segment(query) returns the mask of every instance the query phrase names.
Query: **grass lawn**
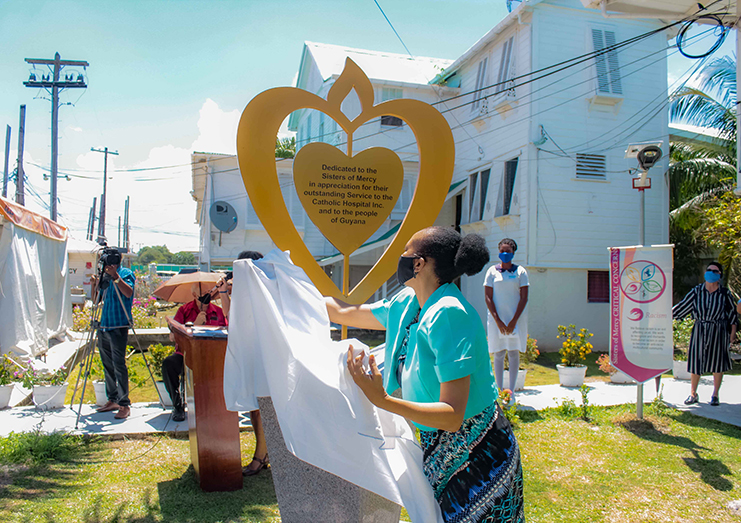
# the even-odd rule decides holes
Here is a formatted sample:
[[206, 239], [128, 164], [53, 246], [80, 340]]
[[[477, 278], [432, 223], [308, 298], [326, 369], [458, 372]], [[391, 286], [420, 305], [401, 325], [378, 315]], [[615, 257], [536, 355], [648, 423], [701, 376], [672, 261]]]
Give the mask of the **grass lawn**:
[[[629, 407], [596, 407], [591, 410], [590, 421], [571, 418], [554, 410], [521, 412], [515, 430], [522, 452], [525, 477], [526, 517], [528, 522], [718, 522], [741, 521], [724, 507], [727, 502], [741, 498], [741, 456], [738, 451], [741, 429], [686, 413], [647, 405], [645, 421], [636, 420]], [[190, 461], [187, 440], [158, 436], [141, 439], [116, 441], [93, 440], [87, 443], [74, 439], [73, 452], [62, 461], [14, 463], [7, 459], [7, 440], [0, 440], [0, 475], [0, 522], [177, 522], [278, 521], [279, 513], [269, 472], [245, 480], [245, 489], [231, 493], [204, 493], [197, 487]], [[245, 460], [252, 455], [253, 433], [242, 433], [242, 454]]]

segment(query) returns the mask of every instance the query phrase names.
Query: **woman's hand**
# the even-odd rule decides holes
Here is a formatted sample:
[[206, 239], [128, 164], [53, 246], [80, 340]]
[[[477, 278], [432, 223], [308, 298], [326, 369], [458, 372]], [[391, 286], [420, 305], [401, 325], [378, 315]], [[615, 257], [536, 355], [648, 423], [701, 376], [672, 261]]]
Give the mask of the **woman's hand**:
[[505, 323], [501, 321], [497, 315], [496, 317], [494, 317], [495, 321], [500, 332], [504, 335], [505, 335], [509, 334], [508, 330], [508, 326], [504, 324]]
[[354, 381], [359, 387], [371, 403], [377, 407], [383, 408], [387, 395], [383, 387], [383, 378], [377, 366], [373, 355], [369, 356], [370, 374], [366, 373], [363, 367], [362, 363], [364, 355], [361, 353], [357, 357], [353, 357], [353, 348], [351, 344], [347, 354], [347, 367]]
[[507, 330], [507, 334], [513, 334], [517, 324], [517, 320], [515, 319], [513, 319], [506, 327]]

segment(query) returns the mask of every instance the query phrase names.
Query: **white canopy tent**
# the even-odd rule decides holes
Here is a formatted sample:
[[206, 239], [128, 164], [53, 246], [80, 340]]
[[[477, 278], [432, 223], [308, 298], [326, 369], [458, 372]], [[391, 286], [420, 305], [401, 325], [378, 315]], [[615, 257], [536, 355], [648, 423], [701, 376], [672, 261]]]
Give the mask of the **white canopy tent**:
[[[701, 10], [697, 0], [580, 0], [586, 8], [600, 9], [605, 18], [656, 18], [671, 21], [679, 20], [696, 15], [709, 14], [714, 14], [720, 18], [726, 26], [736, 28], [736, 57], [741, 56], [741, 39], [739, 35], [739, 20], [737, 0], [707, 0], [700, 3], [706, 10]], [[741, 132], [741, 104], [736, 103], [737, 139]], [[737, 85], [741, 85], [741, 69], [737, 58], [736, 67], [736, 77]], [[741, 148], [737, 145], [737, 171], [741, 164]], [[741, 178], [737, 173], [737, 184], [736, 193], [741, 195]], [[697, 22], [704, 23], [704, 19]]]
[[64, 334], [72, 323], [72, 314], [68, 278], [67, 229], [54, 222], [4, 198], [0, 198], [0, 316], [2, 323], [0, 330], [0, 352], [13, 354], [21, 360], [28, 360], [47, 350], [50, 339]]

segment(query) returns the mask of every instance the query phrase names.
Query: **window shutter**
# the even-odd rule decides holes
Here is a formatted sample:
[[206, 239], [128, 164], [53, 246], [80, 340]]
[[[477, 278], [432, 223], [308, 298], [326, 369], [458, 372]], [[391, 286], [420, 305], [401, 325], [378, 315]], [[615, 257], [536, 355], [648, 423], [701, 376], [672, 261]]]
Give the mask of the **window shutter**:
[[483, 96], [483, 91], [480, 90], [485, 86], [486, 76], [487, 69], [488, 57], [482, 59], [479, 63], [477, 73], [476, 83], [475, 85], [474, 102], [472, 105], [472, 112], [478, 109], [480, 105], [480, 101]]
[[[622, 94], [622, 89], [620, 71], [617, 52], [618, 51], [612, 50], [607, 53], [607, 62], [610, 73], [611, 92], [614, 94]], [[611, 31], [604, 31], [605, 47], [613, 47], [616, 43], [615, 33]]]
[[480, 172], [480, 195], [478, 219], [482, 220], [484, 215], [490, 176], [490, 168]]
[[576, 158], [576, 174], [577, 178], [594, 179], [604, 179], [606, 176], [606, 156], [600, 155], [577, 153]]
[[499, 72], [497, 81], [496, 94], [503, 92], [507, 90], [506, 83], [508, 79], [510, 70], [512, 50], [514, 37], [510, 37], [504, 44], [502, 50]]
[[[601, 54], [595, 57], [597, 76], [597, 80], [598, 92], [610, 94], [610, 87], [607, 66], [607, 62], [605, 54]], [[605, 48], [604, 42], [603, 31], [598, 29], [592, 29], [592, 38], [594, 51], [599, 51]]]
[[609, 303], [610, 299], [609, 288], [609, 271], [588, 271], [587, 292], [587, 299], [589, 303]]

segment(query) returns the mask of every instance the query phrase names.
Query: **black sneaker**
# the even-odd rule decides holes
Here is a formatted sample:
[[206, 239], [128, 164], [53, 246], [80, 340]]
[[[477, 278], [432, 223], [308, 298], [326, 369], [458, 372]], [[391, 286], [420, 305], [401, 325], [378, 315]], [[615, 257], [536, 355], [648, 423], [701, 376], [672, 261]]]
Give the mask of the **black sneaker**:
[[717, 396], [712, 396], [711, 398], [710, 405], [713, 406], [719, 406], [720, 404], [719, 397]]
[[699, 402], [699, 398], [697, 394], [692, 395], [692, 393], [684, 402], [685, 405], [690, 405], [695, 404]]
[[174, 410], [173, 413], [172, 419], [176, 422], [180, 422], [185, 421], [186, 417], [184, 410]]

